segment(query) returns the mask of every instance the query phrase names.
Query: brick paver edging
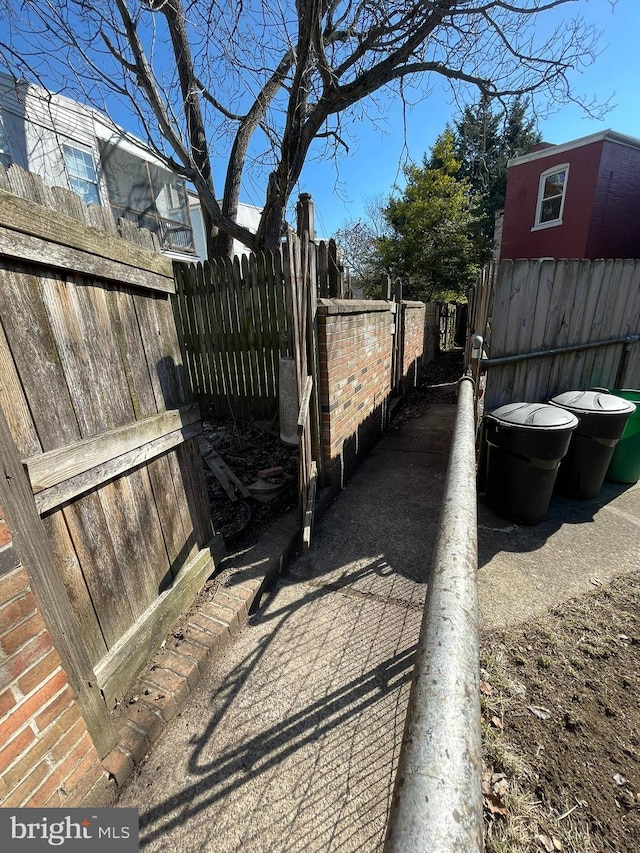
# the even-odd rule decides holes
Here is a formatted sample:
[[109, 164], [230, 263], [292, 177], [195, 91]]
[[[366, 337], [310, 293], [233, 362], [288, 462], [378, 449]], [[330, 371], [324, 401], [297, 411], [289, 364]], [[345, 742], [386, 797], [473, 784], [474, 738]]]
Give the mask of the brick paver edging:
[[119, 788], [125, 783], [170, 720], [174, 718], [217, 654], [223, 650], [232, 636], [238, 632], [252, 612], [259, 606], [262, 594], [274, 581], [291, 557], [299, 540], [298, 511], [291, 511], [251, 549], [226, 563], [231, 572], [224, 586], [217, 590], [212, 600], [204, 603], [184, 621], [184, 626], [178, 632], [174, 629], [146, 669], [141, 674], [133, 688], [137, 700], [130, 708], [119, 732], [117, 744], [103, 761], [103, 767]]

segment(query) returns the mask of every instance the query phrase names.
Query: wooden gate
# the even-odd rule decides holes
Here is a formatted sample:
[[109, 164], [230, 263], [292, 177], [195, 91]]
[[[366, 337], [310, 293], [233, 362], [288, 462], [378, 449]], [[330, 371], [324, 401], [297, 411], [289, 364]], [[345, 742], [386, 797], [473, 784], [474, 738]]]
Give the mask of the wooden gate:
[[[124, 692], [188, 601], [211, 573], [222, 541], [212, 533], [207, 495], [195, 437], [200, 431], [199, 413], [186, 384], [169, 296], [175, 288], [169, 259], [85, 223], [96, 220], [96, 212], [84, 207], [73, 193], [50, 191], [30, 175], [22, 194], [35, 195], [46, 207], [12, 194], [4, 172], [0, 180], [0, 463], [11, 467], [19, 456], [24, 466], [0, 492], [5, 511], [20, 541], [42, 543], [41, 552], [30, 557], [41, 606], [99, 750], [105, 754], [112, 744], [104, 714]], [[31, 511], [19, 494], [25, 474], [34, 502]]]
[[310, 196], [302, 195], [298, 206], [298, 233], [289, 230], [280, 250], [198, 265], [175, 264], [176, 294], [173, 300], [178, 335], [192, 386], [204, 411], [212, 416], [231, 416], [235, 418], [270, 418], [278, 413], [280, 357], [294, 358], [295, 392], [298, 408], [299, 480], [299, 509], [305, 547], [310, 542], [317, 481], [322, 469], [321, 454], [318, 354], [316, 310], [318, 292], [324, 288], [330, 292], [340, 287], [335, 245], [314, 242], [313, 207]]
[[268, 419], [278, 411], [278, 377], [279, 355], [288, 353], [289, 330], [285, 294], [285, 282], [280, 253], [267, 252], [202, 264], [176, 264], [176, 296], [174, 302], [177, 327], [191, 384], [204, 416]]
[[308, 227], [310, 212], [299, 210], [299, 222], [304, 221], [306, 226], [299, 225], [300, 237], [289, 230], [284, 250], [284, 265], [287, 270], [286, 283], [287, 306], [290, 324], [291, 349], [294, 360], [297, 396], [299, 407], [297, 424], [299, 440], [298, 475], [299, 486], [298, 501], [304, 549], [309, 547], [313, 528], [316, 495], [319, 473], [322, 469], [321, 452], [317, 320], [316, 259], [316, 247]]

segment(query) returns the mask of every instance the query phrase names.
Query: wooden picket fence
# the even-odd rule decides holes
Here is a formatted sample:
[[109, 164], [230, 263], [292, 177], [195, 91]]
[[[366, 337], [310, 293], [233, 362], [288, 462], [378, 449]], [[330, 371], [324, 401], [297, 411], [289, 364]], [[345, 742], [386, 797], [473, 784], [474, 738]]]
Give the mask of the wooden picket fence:
[[[293, 356], [290, 291], [296, 275], [287, 260], [301, 248], [289, 249], [298, 238], [294, 231], [290, 231], [280, 251], [251, 254], [197, 265], [180, 263], [174, 264], [176, 287], [174, 309], [178, 332], [191, 385], [204, 415], [213, 418], [270, 419], [278, 412], [279, 358]], [[311, 246], [305, 256], [307, 265], [312, 263], [311, 281], [315, 296], [343, 298], [347, 295], [334, 241], [315, 241], [309, 237]], [[309, 234], [304, 225], [299, 230], [299, 234]]]
[[195, 265], [175, 264], [176, 293], [174, 298], [175, 318], [191, 386], [204, 414], [210, 417], [231, 417], [243, 419], [265, 419], [273, 417], [278, 407], [279, 357], [291, 355], [289, 324], [286, 301], [286, 282], [281, 253], [268, 252]]

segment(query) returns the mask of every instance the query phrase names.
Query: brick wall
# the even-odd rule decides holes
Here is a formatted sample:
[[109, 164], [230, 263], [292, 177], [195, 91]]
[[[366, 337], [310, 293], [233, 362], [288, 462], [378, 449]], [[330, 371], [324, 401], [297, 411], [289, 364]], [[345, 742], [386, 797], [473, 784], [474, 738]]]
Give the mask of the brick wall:
[[421, 302], [407, 302], [402, 303], [404, 322], [403, 364], [404, 392], [416, 386], [419, 379], [423, 356], [425, 333], [425, 304]]
[[108, 780], [85, 724], [31, 590], [30, 579], [13, 546], [11, 534], [0, 508], [0, 807], [54, 807], [87, 804], [107, 804], [109, 788]]
[[[390, 393], [394, 319], [393, 304], [382, 300], [333, 300], [321, 299], [318, 306], [318, 328], [323, 450], [325, 477], [334, 489], [340, 488], [355, 467], [361, 456], [367, 452], [386, 426]], [[408, 303], [408, 335], [403, 362], [409, 369], [414, 366], [423, 346], [424, 306], [420, 303]]]

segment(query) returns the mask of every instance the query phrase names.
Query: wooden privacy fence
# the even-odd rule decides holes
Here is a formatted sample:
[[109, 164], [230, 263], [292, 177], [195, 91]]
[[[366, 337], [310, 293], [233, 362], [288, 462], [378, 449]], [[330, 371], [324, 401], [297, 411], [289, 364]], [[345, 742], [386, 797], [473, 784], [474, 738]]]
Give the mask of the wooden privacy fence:
[[[74, 193], [48, 190], [33, 176], [10, 183], [13, 166], [8, 177], [0, 171], [0, 463], [19, 473], [0, 484], [0, 498], [17, 540], [31, 548], [29, 569], [40, 604], [96, 745], [103, 755], [114, 745], [108, 712], [158, 646], [169, 627], [212, 571], [221, 540], [213, 534], [201, 463], [195, 438], [200, 430], [199, 413], [190, 396], [169, 298], [174, 289], [171, 261], [155, 252], [121, 239], [106, 219], [101, 223], [108, 231], [95, 229], [96, 212], [82, 206]], [[19, 188], [26, 199], [10, 193]]]
[[563, 391], [596, 387], [640, 387], [640, 260], [520, 260], [501, 262], [495, 270], [495, 275], [487, 274], [480, 281], [474, 294], [471, 327], [485, 338], [485, 356], [480, 367], [487, 370], [484, 408], [489, 410], [512, 401], [542, 402]]

